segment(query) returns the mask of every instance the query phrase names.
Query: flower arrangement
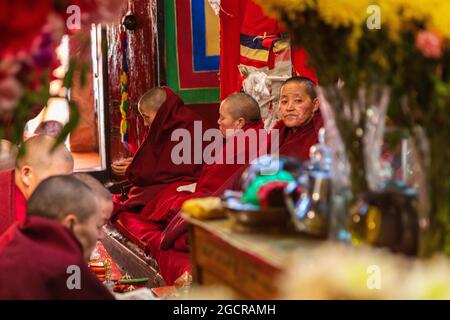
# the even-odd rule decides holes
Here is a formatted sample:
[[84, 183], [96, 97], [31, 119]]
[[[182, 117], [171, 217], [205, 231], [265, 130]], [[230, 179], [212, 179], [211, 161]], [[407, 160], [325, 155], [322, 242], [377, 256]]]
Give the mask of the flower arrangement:
[[368, 190], [372, 179], [368, 179], [371, 162], [376, 161], [376, 152], [370, 152], [370, 144], [380, 145], [380, 133], [371, 129], [371, 125], [384, 126], [386, 113], [391, 123], [408, 131], [417, 149], [419, 171], [425, 174], [419, 192], [421, 226], [427, 230], [427, 246], [422, 249], [423, 253], [445, 248], [448, 237], [441, 236], [449, 232], [450, 221], [450, 170], [446, 162], [450, 157], [450, 152], [441, 147], [450, 141], [450, 20], [450, 2], [443, 0], [365, 0], [361, 1], [339, 0], [258, 0], [269, 14], [279, 19], [291, 33], [294, 42], [308, 51], [311, 66], [316, 70], [328, 110], [345, 147], [345, 152], [351, 167], [350, 174], [353, 196]]
[[[50, 81], [54, 80], [58, 64], [55, 51], [65, 33], [77, 38], [81, 50], [86, 50], [89, 39], [79, 30], [89, 30], [92, 23], [104, 23], [117, 22], [125, 1], [121, 0], [108, 1], [104, 0], [52, 0], [34, 1], [18, 0], [16, 1], [1, 1], [0, 6], [0, 27], [2, 31], [2, 45], [0, 49], [0, 138], [5, 136], [16, 144], [21, 142], [26, 121], [33, 117], [46, 105], [50, 96]], [[63, 85], [67, 90], [71, 87], [75, 70], [80, 71], [80, 83], [84, 83], [88, 62], [77, 59], [72, 59], [63, 81]], [[78, 112], [76, 106], [70, 101], [70, 120], [63, 130], [61, 135], [58, 139], [59, 142], [64, 141], [68, 134], [76, 127], [78, 119]]]

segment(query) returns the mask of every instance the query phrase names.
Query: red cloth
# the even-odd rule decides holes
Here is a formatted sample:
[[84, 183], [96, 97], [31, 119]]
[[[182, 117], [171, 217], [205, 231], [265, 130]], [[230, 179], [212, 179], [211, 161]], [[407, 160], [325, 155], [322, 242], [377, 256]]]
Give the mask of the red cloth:
[[[134, 157], [126, 173], [127, 179], [137, 186], [145, 186], [163, 184], [167, 184], [180, 181], [195, 181], [199, 176], [201, 169], [201, 164], [186, 164], [175, 165], [171, 158], [172, 149], [180, 142], [176, 141], [171, 141], [171, 136], [174, 130], [180, 128], [187, 129], [194, 138], [194, 121], [199, 119], [191, 110], [186, 107], [180, 97], [173, 93], [169, 88], [165, 87], [167, 95], [167, 99], [158, 111], [144, 142], [140, 147]], [[190, 158], [194, 160], [194, 149]]]
[[159, 259], [158, 264], [160, 268], [160, 273], [163, 278], [168, 285], [173, 285], [176, 280], [180, 277], [186, 272], [191, 274], [191, 270], [190, 257], [189, 253], [178, 251], [174, 249], [171, 249], [166, 251], [162, 251]]
[[[141, 213], [151, 221], [161, 223], [171, 218], [171, 214], [175, 213], [180, 209], [183, 202], [188, 199], [195, 197], [199, 197], [210, 196], [220, 188], [224, 189], [228, 188], [229, 178], [240, 168], [245, 165], [237, 163], [238, 156], [249, 150], [247, 141], [245, 150], [237, 150], [238, 145], [235, 141], [235, 149], [233, 157], [233, 164], [227, 164], [225, 163], [221, 164], [217, 163], [209, 165], [205, 165], [197, 182], [196, 190], [194, 193], [186, 192], [177, 192], [174, 187], [165, 190], [146, 205]], [[263, 130], [263, 122], [257, 122], [246, 126], [243, 130], [244, 134], [248, 130], [256, 130], [258, 136], [258, 130]], [[222, 153], [216, 157], [225, 162], [228, 156], [226, 155], [227, 144], [231, 142], [229, 140], [223, 147]], [[249, 164], [249, 160], [246, 155], [245, 163]], [[258, 153], [260, 148], [255, 149]]]
[[245, 11], [241, 28], [240, 33], [250, 35], [264, 35], [265, 32], [268, 35], [274, 35], [285, 31], [280, 28], [277, 20], [266, 16], [261, 7], [252, 0], [246, 0], [247, 4], [245, 8]]
[[[88, 267], [84, 259], [81, 245], [72, 233], [59, 223], [39, 217], [30, 217], [21, 224], [14, 225], [6, 234], [9, 239], [0, 238], [0, 263], [0, 299], [84, 299], [114, 299], [104, 285], [98, 281], [95, 275]], [[73, 283], [68, 279], [74, 272], [68, 272], [68, 266], [78, 266], [80, 270], [80, 289], [69, 290], [67, 283]]]
[[[154, 233], [160, 231], [163, 227], [155, 223], [151, 223], [141, 216], [137, 214], [126, 212], [122, 212], [117, 218], [114, 222], [115, 227], [120, 231], [120, 233], [137, 245], [142, 249], [147, 252], [149, 252], [147, 245], [148, 242]], [[150, 252], [152, 256], [156, 259], [156, 252]]]
[[309, 160], [309, 150], [313, 145], [318, 143], [318, 132], [323, 126], [323, 119], [320, 112], [316, 112], [311, 121], [296, 130], [286, 127], [281, 120], [273, 128], [279, 130], [279, 142], [280, 146], [279, 153], [281, 155], [294, 157], [300, 160]]
[[[17, 192], [15, 182], [15, 170], [6, 170], [0, 172], [0, 190], [2, 191], [0, 194], [0, 235], [8, 229], [18, 218], [22, 218], [24, 215], [23, 209], [26, 208], [26, 201], [21, 192]], [[17, 207], [19, 210], [18, 212], [16, 209]]]
[[161, 250], [167, 250], [173, 248], [179, 251], [189, 252], [188, 242], [187, 239], [188, 225], [184, 219], [180, 215], [176, 215], [171, 221], [167, 227], [162, 233], [161, 238]]
[[26, 218], [26, 210], [27, 202], [24, 195], [23, 194], [19, 188], [15, 185], [15, 202], [16, 220], [19, 222], [23, 222]]
[[245, 12], [245, 8], [247, 4], [247, 0], [222, 0], [221, 3], [220, 22], [221, 26], [220, 31], [221, 35], [220, 70], [220, 97], [222, 101], [233, 92], [239, 92], [241, 87], [237, 80], [241, 77], [238, 68], [240, 56], [240, 32]]
[[308, 78], [314, 82], [314, 84], [318, 85], [318, 80], [316, 75], [313, 69], [309, 66], [308, 61], [308, 55], [306, 51], [304, 49], [300, 48], [292, 48], [291, 53], [291, 57], [294, 71], [294, 75]]

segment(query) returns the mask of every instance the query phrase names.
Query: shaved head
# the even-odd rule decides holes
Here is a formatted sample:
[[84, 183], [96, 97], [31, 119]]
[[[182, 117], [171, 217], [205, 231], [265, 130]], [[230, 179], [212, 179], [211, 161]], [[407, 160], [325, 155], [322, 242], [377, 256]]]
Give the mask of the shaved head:
[[18, 187], [27, 200], [39, 184], [41, 182], [49, 177], [57, 175], [72, 174], [74, 167], [74, 161], [72, 156], [63, 143], [55, 147], [56, 139], [45, 135], [39, 135], [31, 138], [26, 141], [23, 146], [25, 154], [17, 158], [15, 172], [15, 182]]
[[101, 240], [102, 234], [102, 227], [104, 223], [104, 218], [100, 209], [100, 201], [97, 200], [93, 191], [84, 183], [72, 175], [57, 175], [45, 179], [40, 183], [32, 194], [27, 203], [27, 216], [36, 216], [57, 222], [69, 229], [78, 240], [82, 247], [85, 260], [89, 261], [90, 256], [95, 247], [97, 240]]
[[105, 186], [92, 176], [86, 173], [74, 173], [73, 176], [80, 181], [87, 185], [93, 192], [97, 199], [98, 198], [107, 201], [111, 201], [112, 199], [112, 195], [109, 190], [104, 187]]
[[49, 219], [55, 221], [61, 221], [70, 214], [74, 215], [81, 221], [85, 221], [97, 212], [97, 203], [93, 193], [88, 186], [74, 177], [69, 175], [62, 176], [54, 176], [46, 179], [40, 183], [29, 199], [27, 205], [27, 216], [37, 216]]
[[162, 88], [160, 87], [156, 87], [146, 92], [141, 98], [138, 104], [141, 110], [157, 112], [164, 102], [166, 101], [167, 97], [166, 91]]
[[281, 88], [282, 88], [287, 85], [292, 83], [296, 83], [302, 86], [309, 97], [313, 100], [317, 98], [317, 87], [311, 79], [305, 77], [297, 76], [293, 76], [285, 81], [282, 86]]
[[234, 119], [235, 120], [241, 117], [248, 123], [256, 122], [261, 120], [261, 116], [260, 112], [259, 105], [255, 99], [249, 95], [244, 93], [233, 93], [222, 102], [228, 104], [228, 110]]
[[140, 113], [144, 121], [144, 125], [150, 128], [154, 120], [158, 111], [167, 99], [167, 94], [164, 88], [157, 87], [150, 90], [143, 95], [140, 100], [138, 104], [139, 113]]
[[73, 171], [74, 161], [72, 155], [67, 149], [64, 144], [60, 144], [53, 150], [56, 140], [50, 136], [44, 135], [38, 135], [27, 140], [24, 144], [25, 154], [17, 159], [16, 168], [20, 168], [26, 165], [31, 166], [37, 170], [43, 170], [56, 163], [60, 163], [62, 162], [72, 167]]

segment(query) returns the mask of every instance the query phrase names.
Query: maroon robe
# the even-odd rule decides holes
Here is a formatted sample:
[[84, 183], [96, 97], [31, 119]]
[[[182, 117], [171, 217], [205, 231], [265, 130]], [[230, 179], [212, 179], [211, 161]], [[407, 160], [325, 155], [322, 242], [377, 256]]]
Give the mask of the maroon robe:
[[148, 131], [144, 141], [134, 156], [133, 160], [126, 172], [126, 177], [133, 185], [128, 195], [128, 200], [121, 202], [115, 201], [115, 208], [113, 216], [120, 212], [126, 211], [133, 212], [139, 212], [146, 203], [169, 185], [184, 182], [193, 182], [197, 180], [200, 174], [202, 166], [201, 164], [194, 164], [193, 157], [193, 149], [191, 156], [192, 164], [182, 164], [178, 165], [174, 164], [171, 158], [171, 151], [179, 141], [171, 141], [171, 136], [174, 130], [180, 128], [187, 129], [193, 138], [194, 134], [194, 120], [201, 120], [195, 113], [185, 106], [182, 100], [168, 88], [164, 87], [167, 95], [167, 99], [158, 111], [149, 131]]
[[26, 200], [24, 196], [15, 183], [15, 170], [6, 170], [0, 172], [0, 190], [2, 191], [0, 194], [0, 236], [16, 221], [24, 221], [26, 214], [25, 215], [26, 208]]
[[[224, 190], [232, 187], [235, 179], [230, 179], [235, 173], [243, 168], [261, 152], [264, 152], [265, 146], [258, 146], [256, 155], [246, 155], [245, 164], [241, 164], [237, 163], [238, 156], [247, 150], [249, 145], [247, 141], [245, 150], [237, 150], [237, 144], [233, 156], [234, 160], [234, 164], [217, 164], [205, 165], [196, 186], [196, 190], [194, 193], [186, 192], [179, 192], [175, 195], [166, 199], [161, 197], [156, 207], [148, 218], [151, 222], [156, 221], [164, 226], [158, 230], [148, 234], [146, 239], [147, 243], [147, 247], [157, 261], [160, 268], [160, 272], [166, 282], [171, 283], [174, 281], [186, 271], [190, 271], [189, 256], [189, 249], [187, 233], [187, 224], [178, 214], [183, 204], [187, 199], [211, 196], [218, 196], [222, 194]], [[262, 122], [258, 122], [245, 127], [244, 132], [249, 129], [256, 130], [264, 129]], [[226, 159], [226, 144], [218, 158]], [[144, 213], [149, 206], [146, 206], [142, 212]]]
[[296, 129], [286, 127], [281, 120], [275, 124], [274, 129], [279, 129], [279, 143], [280, 147], [279, 152], [280, 155], [289, 156], [302, 160], [309, 160], [309, 153], [310, 149], [313, 145], [318, 143], [318, 132], [323, 126], [323, 119], [319, 110], [308, 123]]
[[[81, 299], [85, 300], [98, 299], [113, 299], [112, 295], [108, 290], [96, 277], [94, 273], [90, 270], [85, 262], [81, 245], [72, 232], [57, 222], [39, 217], [30, 217], [22, 223], [16, 223], [11, 226], [0, 239], [0, 299], [28, 299], [49, 300]], [[80, 271], [80, 289], [69, 289], [66, 282], [73, 283], [69, 278], [75, 272], [68, 270], [68, 266], [78, 266]]]

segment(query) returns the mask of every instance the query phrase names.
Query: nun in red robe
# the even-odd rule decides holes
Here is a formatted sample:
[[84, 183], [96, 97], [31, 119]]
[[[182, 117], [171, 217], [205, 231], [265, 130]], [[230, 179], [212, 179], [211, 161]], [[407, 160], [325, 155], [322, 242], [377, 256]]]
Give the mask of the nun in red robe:
[[[211, 196], [220, 196], [225, 190], [233, 187], [235, 180], [235, 173], [240, 171], [255, 158], [261, 155], [267, 151], [267, 143], [263, 146], [257, 146], [255, 155], [248, 154], [245, 159], [245, 163], [238, 163], [237, 158], [248, 150], [248, 140], [246, 146], [243, 151], [235, 149], [234, 154], [230, 156], [234, 158], [233, 164], [218, 163], [209, 165], [205, 165], [196, 186], [195, 192], [180, 192], [173, 196], [165, 198], [161, 197], [158, 203], [151, 203], [141, 212], [150, 214], [146, 218], [152, 223], [156, 223], [161, 226], [159, 230], [148, 233], [146, 238], [147, 248], [152, 255], [157, 260], [161, 274], [167, 283], [172, 283], [185, 272], [190, 272], [189, 253], [189, 249], [187, 233], [187, 224], [178, 214], [184, 202], [188, 199]], [[260, 121], [246, 125], [243, 129], [244, 135], [247, 130], [264, 130], [263, 123]], [[227, 159], [227, 148], [225, 144], [219, 158], [221, 159]], [[234, 143], [235, 147], [240, 144]], [[237, 137], [232, 137], [235, 139], [240, 139]]]
[[[174, 130], [181, 128], [188, 130], [192, 137], [194, 135], [194, 121], [200, 120], [196, 114], [186, 107], [180, 97], [172, 92], [169, 88], [164, 87], [167, 96], [166, 100], [159, 109], [142, 145], [139, 148], [126, 172], [126, 177], [133, 185], [128, 194], [128, 199], [122, 202], [115, 196], [115, 209], [113, 215], [113, 222], [117, 219], [120, 214], [125, 212], [138, 213], [145, 206], [147, 202], [169, 186], [171, 186], [174, 193], [177, 186], [196, 181], [200, 175], [202, 164], [195, 164], [193, 160], [191, 164], [183, 164], [175, 165], [171, 158], [171, 153], [174, 146], [178, 144], [178, 141], [171, 141], [171, 136]], [[194, 159], [192, 152], [191, 159]]]

